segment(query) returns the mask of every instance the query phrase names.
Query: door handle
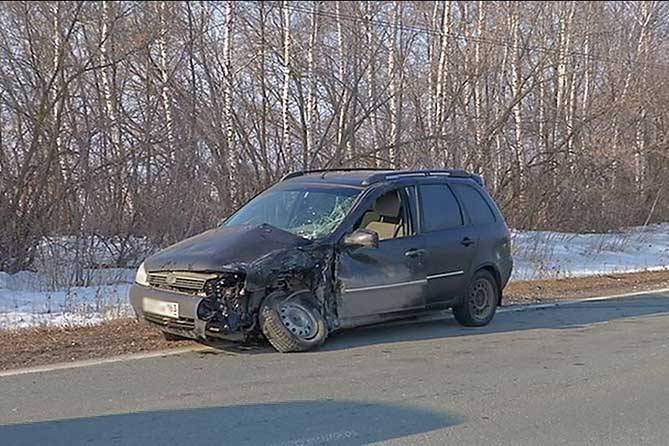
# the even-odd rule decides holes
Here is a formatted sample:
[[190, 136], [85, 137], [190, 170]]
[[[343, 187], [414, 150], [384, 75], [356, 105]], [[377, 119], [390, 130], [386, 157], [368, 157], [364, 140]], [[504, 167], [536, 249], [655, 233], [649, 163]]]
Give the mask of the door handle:
[[474, 244], [476, 242], [468, 237], [466, 237], [462, 239], [460, 243], [466, 247]]
[[411, 249], [405, 252], [405, 256], [410, 257], [416, 257], [425, 254], [426, 250], [424, 249]]

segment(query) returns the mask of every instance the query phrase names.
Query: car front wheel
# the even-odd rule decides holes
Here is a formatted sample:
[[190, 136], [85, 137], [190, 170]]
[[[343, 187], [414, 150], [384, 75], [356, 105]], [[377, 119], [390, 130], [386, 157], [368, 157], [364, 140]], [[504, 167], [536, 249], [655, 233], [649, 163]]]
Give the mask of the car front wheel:
[[499, 300], [499, 292], [496, 280], [489, 271], [480, 270], [473, 277], [468, 287], [467, 293], [461, 304], [453, 308], [454, 317], [461, 325], [468, 326], [483, 326], [488, 324], [492, 319], [496, 311]]
[[309, 301], [309, 294], [306, 292], [289, 295], [283, 292], [275, 292], [268, 295], [260, 309], [259, 318], [261, 330], [272, 346], [279, 352], [300, 352], [310, 350], [321, 345], [327, 337], [328, 333], [326, 322], [314, 304]]

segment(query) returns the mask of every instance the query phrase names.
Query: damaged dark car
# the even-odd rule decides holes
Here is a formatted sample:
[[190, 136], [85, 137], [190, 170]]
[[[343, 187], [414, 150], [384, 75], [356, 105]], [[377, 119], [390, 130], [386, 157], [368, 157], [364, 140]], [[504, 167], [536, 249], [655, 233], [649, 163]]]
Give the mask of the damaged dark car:
[[171, 246], [146, 259], [140, 267], [129, 297], [138, 318], [159, 327], [167, 335], [205, 340], [218, 338], [244, 340], [263, 335], [280, 352], [306, 351], [322, 344], [329, 334], [342, 329], [431, 314], [451, 308], [456, 320], [466, 326], [484, 326], [492, 320], [512, 270], [509, 230], [500, 211], [478, 175], [456, 170], [432, 170], [408, 171], [343, 169], [292, 173], [250, 201], [218, 227]]

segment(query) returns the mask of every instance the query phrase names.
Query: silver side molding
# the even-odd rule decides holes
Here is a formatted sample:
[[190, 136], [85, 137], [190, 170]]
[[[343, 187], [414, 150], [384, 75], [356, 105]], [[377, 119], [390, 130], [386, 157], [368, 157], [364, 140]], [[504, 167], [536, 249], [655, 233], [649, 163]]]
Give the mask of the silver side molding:
[[455, 271], [436, 274], [426, 276], [428, 280], [442, 278], [460, 275], [464, 274], [464, 271], [460, 270], [459, 271]]
[[348, 289], [343, 290], [345, 293], [349, 293], [374, 290], [392, 288], [405, 286], [418, 285], [425, 285], [428, 281], [424, 279], [419, 280], [389, 284], [372, 286], [356, 288]]

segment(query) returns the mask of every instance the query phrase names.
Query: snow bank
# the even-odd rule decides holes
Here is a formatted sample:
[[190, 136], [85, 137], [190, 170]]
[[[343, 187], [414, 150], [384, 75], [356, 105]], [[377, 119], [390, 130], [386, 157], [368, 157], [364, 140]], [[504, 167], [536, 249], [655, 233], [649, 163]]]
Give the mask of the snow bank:
[[[21, 271], [14, 274], [9, 274], [5, 272], [0, 272], [0, 290], [29, 291], [41, 291], [43, 292], [73, 288], [60, 285], [53, 278], [52, 271], [45, 273], [38, 273], [30, 271]], [[100, 269], [84, 269], [82, 273], [88, 288], [123, 283], [132, 283], [136, 272], [134, 268], [104, 268]]]
[[584, 234], [563, 233], [543, 231], [514, 231], [512, 235], [512, 246], [515, 264], [512, 280], [528, 280], [546, 278], [578, 277], [616, 273], [664, 270], [669, 269], [669, 224], [665, 223], [644, 227], [636, 227], [617, 232]]
[[0, 288], [0, 329], [29, 327], [34, 326], [65, 326], [95, 324], [107, 320], [130, 316], [132, 311], [127, 298], [130, 284], [116, 284], [103, 286], [72, 288], [68, 290], [58, 291], [31, 291]]
[[107, 268], [109, 269], [90, 270], [89, 275], [94, 286], [68, 288], [53, 290], [53, 285], [48, 275], [27, 271], [11, 274], [0, 272], [0, 329], [19, 328], [34, 326], [66, 326], [95, 324], [107, 320], [130, 316], [132, 311], [127, 298], [130, 285], [134, 279], [135, 270], [129, 269]]
[[[669, 269], [669, 223], [602, 234], [576, 234], [539, 231], [513, 231], [512, 242], [515, 265], [512, 280], [528, 280], [544, 278], [556, 278]], [[86, 270], [87, 276], [95, 286], [79, 287], [52, 291], [54, 283], [41, 274], [26, 271], [15, 274], [0, 273], [0, 329], [26, 327], [40, 325], [76, 325], [95, 324], [105, 320], [128, 316], [132, 314], [127, 298], [128, 291], [134, 277], [134, 269], [103, 268]]]

